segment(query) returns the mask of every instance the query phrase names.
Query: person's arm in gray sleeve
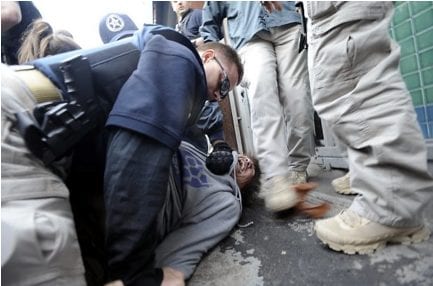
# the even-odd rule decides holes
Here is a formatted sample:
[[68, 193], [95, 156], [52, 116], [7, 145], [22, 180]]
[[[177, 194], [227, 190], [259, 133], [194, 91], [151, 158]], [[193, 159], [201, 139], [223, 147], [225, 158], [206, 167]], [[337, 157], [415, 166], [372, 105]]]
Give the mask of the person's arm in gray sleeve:
[[224, 36], [222, 28], [223, 19], [226, 17], [227, 11], [226, 3], [222, 1], [207, 1], [203, 10], [202, 15], [202, 25], [200, 28], [200, 32], [201, 36], [205, 42], [216, 42], [222, 39]]
[[[156, 267], [170, 267], [183, 273], [185, 279], [189, 279], [200, 261], [203, 255], [228, 235], [239, 220], [241, 209], [239, 202], [231, 192], [216, 192], [201, 202], [201, 206], [186, 216], [179, 227], [168, 234], [157, 248], [155, 257]], [[207, 205], [204, 208], [203, 204]]]

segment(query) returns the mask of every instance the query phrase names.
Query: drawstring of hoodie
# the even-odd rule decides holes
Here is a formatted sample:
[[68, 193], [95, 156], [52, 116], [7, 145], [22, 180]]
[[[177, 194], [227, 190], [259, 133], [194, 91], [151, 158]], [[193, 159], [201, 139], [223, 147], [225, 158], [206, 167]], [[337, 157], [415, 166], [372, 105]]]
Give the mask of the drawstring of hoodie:
[[239, 202], [240, 207], [242, 213], [242, 198], [240, 189], [237, 183], [236, 172], [236, 167], [238, 163], [238, 159], [239, 155], [236, 151], [232, 151], [233, 158], [233, 162], [231, 167], [230, 170], [229, 174], [233, 173], [233, 177], [235, 182], [235, 197]]

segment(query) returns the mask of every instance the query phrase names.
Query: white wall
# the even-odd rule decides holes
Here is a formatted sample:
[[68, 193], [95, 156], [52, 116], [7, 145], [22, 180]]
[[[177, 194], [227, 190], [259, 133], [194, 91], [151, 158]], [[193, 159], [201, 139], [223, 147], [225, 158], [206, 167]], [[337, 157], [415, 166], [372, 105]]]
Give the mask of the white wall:
[[76, 41], [84, 48], [88, 48], [98, 46], [102, 44], [99, 34], [99, 23], [101, 18], [105, 15], [112, 12], [124, 13], [130, 16], [138, 27], [146, 23], [153, 23], [152, 1], [136, 0], [92, 0], [84, 1], [80, 0], [76, 1], [72, 0], [50, 1], [44, 0], [36, 0], [34, 3], [41, 13], [43, 18], [52, 25], [55, 30], [60, 29], [65, 29], [72, 33]]

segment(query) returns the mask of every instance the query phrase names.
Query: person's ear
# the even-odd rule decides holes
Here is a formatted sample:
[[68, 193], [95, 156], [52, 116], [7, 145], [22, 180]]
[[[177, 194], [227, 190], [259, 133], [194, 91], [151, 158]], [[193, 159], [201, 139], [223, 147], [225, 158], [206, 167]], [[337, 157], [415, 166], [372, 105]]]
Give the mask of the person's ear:
[[215, 51], [213, 49], [209, 49], [207, 50], [206, 50], [202, 53], [201, 58], [202, 56], [203, 63], [206, 63], [213, 59], [215, 56]]

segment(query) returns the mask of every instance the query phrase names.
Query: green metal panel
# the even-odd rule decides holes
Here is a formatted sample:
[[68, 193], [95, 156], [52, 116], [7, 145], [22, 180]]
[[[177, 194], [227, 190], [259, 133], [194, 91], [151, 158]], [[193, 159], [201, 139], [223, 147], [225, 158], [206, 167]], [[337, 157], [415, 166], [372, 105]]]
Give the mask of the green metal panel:
[[411, 22], [409, 21], [404, 21], [406, 22], [398, 23], [395, 27], [395, 37], [397, 41], [400, 41], [406, 39], [412, 35], [413, 34], [412, 29]]
[[433, 32], [432, 34], [433, 30], [431, 29], [416, 35], [416, 41], [419, 50], [423, 50], [427, 48], [429, 48], [433, 46], [433, 36], [432, 38]]
[[399, 2], [397, 2], [402, 4], [400, 5], [396, 5], [395, 10], [395, 12], [393, 20], [394, 23], [400, 23], [410, 18], [409, 10], [409, 6], [407, 2]]
[[423, 84], [426, 85], [433, 85], [433, 68], [428, 68], [430, 69], [426, 69], [421, 72], [422, 76]]
[[415, 32], [421, 32], [433, 26], [433, 11], [432, 9], [428, 9], [428, 10], [421, 13], [415, 17], [413, 23], [414, 21]]
[[416, 58], [417, 57], [413, 54], [401, 59], [400, 64], [400, 66], [402, 74], [407, 74], [418, 70], [418, 67]]
[[400, 40], [401, 53], [401, 57], [406, 57], [404, 56], [413, 55], [415, 52], [415, 42], [413, 37], [410, 37], [406, 39], [401, 41]]
[[433, 87], [428, 87], [430, 88], [426, 88], [424, 93], [425, 93], [426, 104], [433, 104]]
[[419, 53], [419, 56], [421, 68], [425, 68], [432, 67], [433, 65], [433, 47], [432, 49], [423, 51]]
[[414, 106], [424, 105], [425, 103], [423, 99], [423, 95], [421, 89], [417, 89], [419, 90], [413, 91], [412, 90], [411, 94]]
[[403, 75], [403, 77], [409, 90], [410, 91], [419, 88], [421, 83], [420, 82], [420, 78], [418, 74], [412, 74], [408, 75]]
[[433, 7], [433, 2], [431, 1], [403, 1], [409, 4], [413, 15], [421, 12]]
[[395, 3], [395, 11], [390, 30], [392, 36], [399, 44], [401, 48], [401, 58], [400, 67], [402, 75], [411, 94], [413, 103], [418, 117], [419, 122], [425, 138], [433, 138], [433, 1], [400, 1]]

